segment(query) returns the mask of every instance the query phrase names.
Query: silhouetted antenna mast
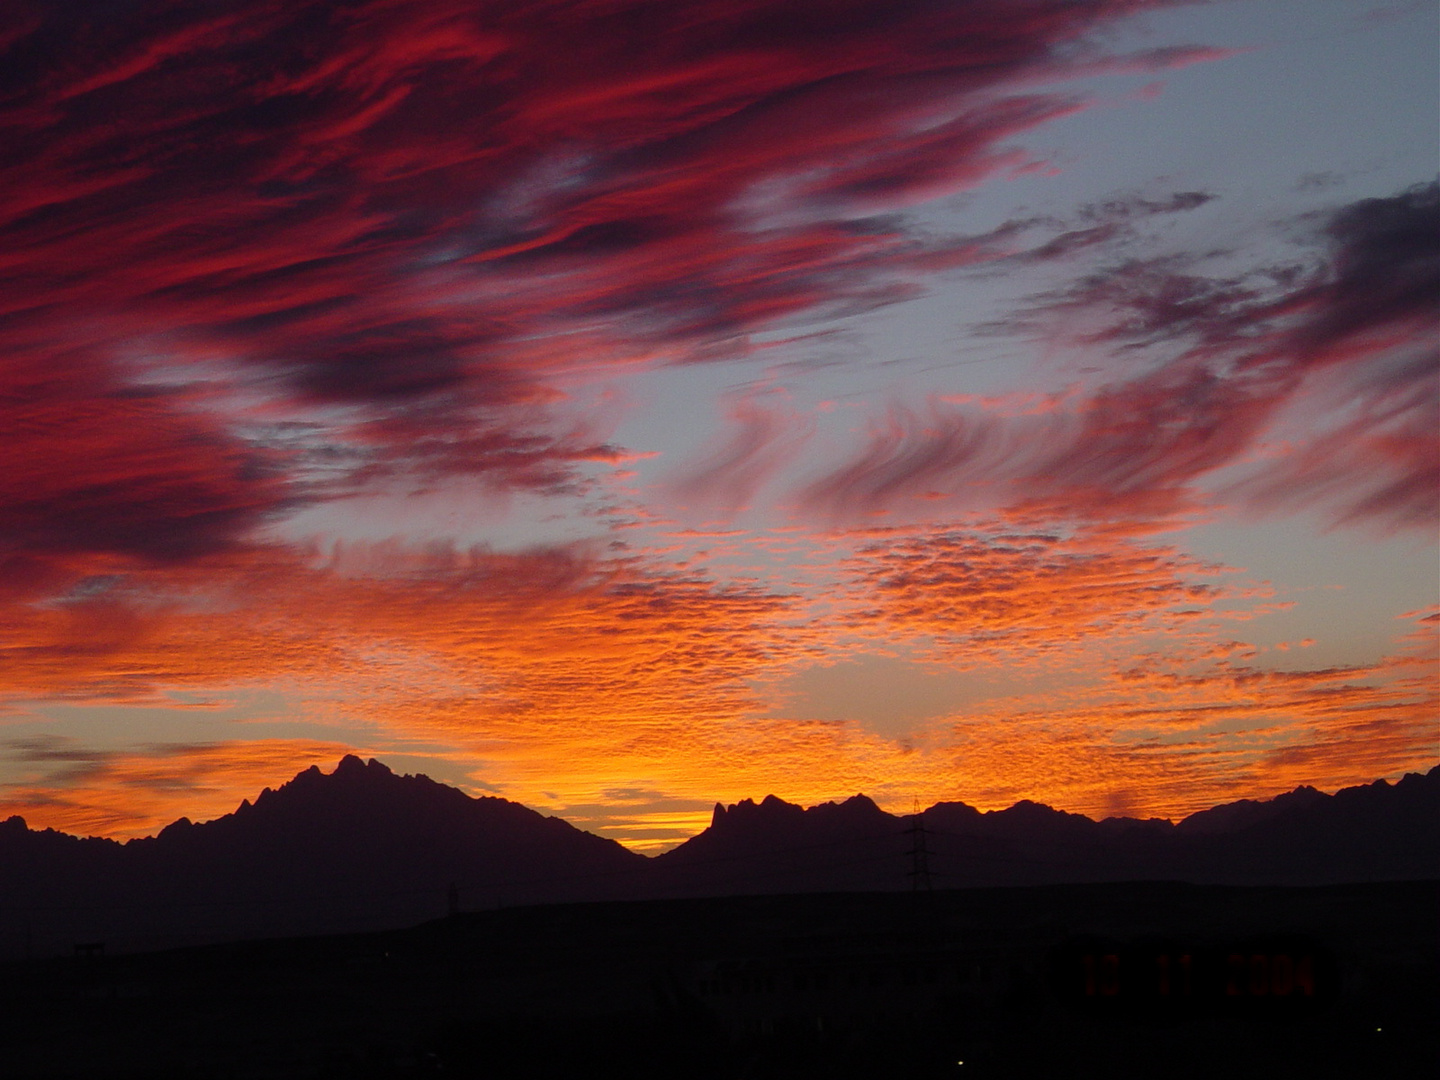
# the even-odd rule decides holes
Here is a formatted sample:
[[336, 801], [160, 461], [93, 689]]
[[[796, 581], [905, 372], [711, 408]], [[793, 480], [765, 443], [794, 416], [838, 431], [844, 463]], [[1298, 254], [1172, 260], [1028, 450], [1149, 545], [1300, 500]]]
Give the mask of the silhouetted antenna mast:
[[933, 887], [931, 873], [928, 863], [927, 831], [924, 825], [923, 812], [919, 809], [917, 798], [910, 825], [906, 831], [911, 840], [910, 850], [905, 853], [911, 858], [911, 868], [908, 872], [911, 882], [912, 891], [932, 891]]

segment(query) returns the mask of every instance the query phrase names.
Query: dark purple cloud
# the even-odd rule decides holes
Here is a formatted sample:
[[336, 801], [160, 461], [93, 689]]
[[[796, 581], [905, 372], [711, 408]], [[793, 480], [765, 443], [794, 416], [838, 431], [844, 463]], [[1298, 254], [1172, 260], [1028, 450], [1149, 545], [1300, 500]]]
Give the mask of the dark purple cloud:
[[1354, 345], [1367, 352], [1366, 334], [1378, 333], [1387, 340], [1401, 334], [1422, 340], [1440, 324], [1440, 182], [1431, 182], [1390, 198], [1370, 198], [1351, 204], [1333, 215], [1324, 231], [1334, 250], [1328, 278], [1314, 290], [1313, 307], [1294, 335], [1298, 350], [1316, 359], [1345, 358], [1334, 353]]

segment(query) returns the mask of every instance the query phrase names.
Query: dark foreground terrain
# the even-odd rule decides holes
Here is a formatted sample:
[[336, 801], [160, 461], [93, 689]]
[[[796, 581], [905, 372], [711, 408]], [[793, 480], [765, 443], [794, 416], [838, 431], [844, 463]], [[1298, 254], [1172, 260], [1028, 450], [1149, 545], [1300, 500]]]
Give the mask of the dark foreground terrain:
[[0, 1075], [7, 1078], [556, 1077], [1273, 1077], [1438, 1075], [1437, 924], [1440, 882], [1257, 889], [1148, 882], [894, 894], [859, 893], [537, 906], [468, 913], [394, 932], [241, 943], [126, 955], [106, 955], [98, 942], [81, 943], [72, 956], [9, 962], [0, 968]]

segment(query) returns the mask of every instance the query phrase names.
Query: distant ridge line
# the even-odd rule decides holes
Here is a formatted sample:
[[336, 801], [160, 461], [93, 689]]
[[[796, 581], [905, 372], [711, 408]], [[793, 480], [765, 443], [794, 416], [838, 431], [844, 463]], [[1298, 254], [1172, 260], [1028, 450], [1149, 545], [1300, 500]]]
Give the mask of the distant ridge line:
[[[446, 913], [452, 882], [462, 910], [544, 903], [790, 893], [909, 890], [914, 858], [904, 816], [889, 814], [864, 795], [805, 809], [772, 796], [716, 807], [710, 826], [668, 852], [650, 858], [501, 797], [475, 797], [423, 776], [399, 776], [380, 762], [347, 755], [329, 775], [313, 767], [223, 816], [198, 825], [182, 817], [155, 835], [122, 843], [30, 828], [17, 816], [0, 823], [0, 959], [33, 948], [64, 951], [75, 941], [108, 941], [119, 950], [259, 937], [349, 932], [407, 926]], [[924, 811], [927, 868], [943, 888], [1167, 880], [1220, 885], [1316, 885], [1440, 878], [1440, 770], [1340, 790], [1331, 796], [1304, 787], [1271, 800], [1225, 804], [1172, 823], [1159, 819], [1092, 819], [1025, 800], [1004, 811], [981, 812], [960, 802], [940, 802]]]

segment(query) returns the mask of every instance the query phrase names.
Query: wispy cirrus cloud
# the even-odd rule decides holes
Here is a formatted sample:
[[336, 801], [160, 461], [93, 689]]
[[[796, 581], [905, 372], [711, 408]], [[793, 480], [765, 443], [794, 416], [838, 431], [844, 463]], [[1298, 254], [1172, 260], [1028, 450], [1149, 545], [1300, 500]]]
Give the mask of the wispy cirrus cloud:
[[1197, 483], [1249, 450], [1272, 415], [1274, 403], [1255, 387], [1267, 377], [1225, 379], [1197, 366], [1175, 365], [1141, 378], [1103, 388], [1078, 401], [1056, 401], [1050, 409], [1012, 418], [932, 399], [923, 414], [895, 404], [871, 430], [864, 450], [836, 469], [809, 483], [801, 493], [804, 504], [838, 518], [890, 512], [915, 499], [947, 499], [959, 511], [980, 509], [1009, 514], [1016, 520], [1045, 528], [1046, 523], [1077, 522], [1120, 534], [1154, 532], [1204, 505]]
[[698, 454], [698, 463], [682, 471], [669, 485], [675, 497], [686, 505], [733, 513], [749, 504], [755, 493], [783, 467], [793, 462], [815, 430], [813, 421], [788, 405], [781, 390], [774, 388], [754, 389], [732, 396], [727, 409], [728, 433]]
[[[1014, 331], [1061, 325], [1078, 344], [1122, 356], [1160, 358], [1148, 372], [1102, 385], [1040, 416], [1009, 418], [932, 402], [924, 416], [895, 405], [859, 454], [808, 485], [807, 504], [840, 515], [882, 511], [927, 492], [956, 498], [962, 505], [1007, 509], [1025, 521], [1105, 521], [1113, 531], [1149, 530], [1216, 503], [1235, 502], [1261, 512], [1315, 507], [1339, 522], [1386, 528], [1429, 526], [1440, 511], [1440, 449], [1434, 436], [1440, 413], [1435, 336], [1440, 328], [1440, 189], [1433, 183], [1391, 197], [1364, 200], [1325, 215], [1318, 224], [1320, 251], [1310, 265], [1295, 264], [1212, 278], [1193, 272], [1186, 257], [1168, 256], [1107, 267], [1041, 298], [1009, 325]], [[1200, 205], [1195, 197], [1177, 198], [1177, 206]], [[1221, 475], [1241, 465], [1245, 476]]]

